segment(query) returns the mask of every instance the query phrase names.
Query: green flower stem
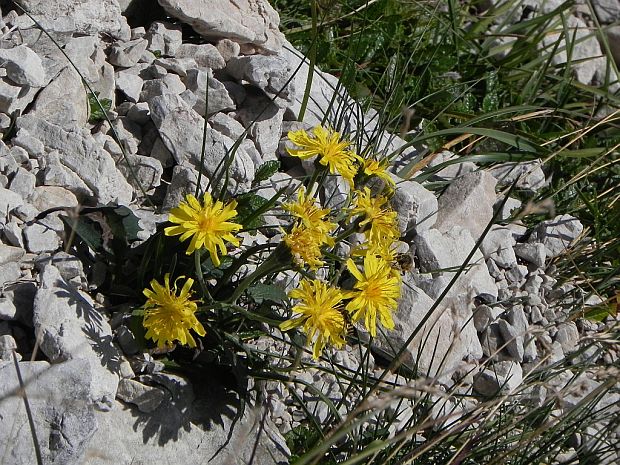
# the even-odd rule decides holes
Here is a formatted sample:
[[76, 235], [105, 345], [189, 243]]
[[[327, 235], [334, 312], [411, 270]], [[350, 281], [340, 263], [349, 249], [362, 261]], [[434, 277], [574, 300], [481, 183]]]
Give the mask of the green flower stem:
[[247, 277], [238, 285], [229, 301], [233, 305], [237, 300], [249, 286], [263, 277], [271, 273], [285, 270], [290, 268], [290, 254], [285, 245], [279, 244], [273, 254], [265, 260], [262, 264], [258, 266], [254, 272]]
[[208, 302], [212, 302], [213, 299], [207, 288], [206, 283], [204, 280], [204, 276], [202, 271], [201, 262], [201, 250], [196, 250], [194, 253], [194, 260], [196, 277], [198, 281], [202, 291], [204, 297]]

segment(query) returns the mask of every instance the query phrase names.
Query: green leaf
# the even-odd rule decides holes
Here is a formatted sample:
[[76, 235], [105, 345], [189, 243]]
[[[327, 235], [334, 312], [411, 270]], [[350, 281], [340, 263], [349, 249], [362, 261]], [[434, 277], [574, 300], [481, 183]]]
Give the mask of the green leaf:
[[60, 218], [70, 230], [74, 232], [77, 236], [83, 240], [89, 248], [98, 253], [103, 251], [103, 244], [102, 231], [95, 222], [84, 216], [70, 217], [63, 215], [59, 215]]
[[248, 294], [252, 297], [255, 302], [260, 304], [264, 301], [270, 301], [276, 303], [281, 304], [287, 301], [287, 294], [281, 287], [274, 284], [269, 284], [257, 283], [247, 289]]
[[237, 210], [238, 216], [236, 220], [237, 222], [242, 224], [244, 229], [254, 229], [264, 225], [264, 220], [261, 214], [257, 215], [255, 213], [263, 208], [269, 201], [262, 196], [252, 193], [247, 193], [237, 197], [238, 206], [237, 204]]
[[263, 164], [257, 169], [253, 183], [257, 183], [268, 179], [279, 170], [280, 166], [279, 160], [269, 160]]
[[[98, 92], [94, 93], [90, 93], [88, 97], [89, 107], [90, 110], [89, 123], [95, 123], [101, 121], [105, 119], [105, 113], [111, 109], [112, 103], [111, 99], [98, 99]], [[106, 111], [102, 111], [101, 107], [102, 107]], [[102, 106], [100, 107], [99, 102]]]

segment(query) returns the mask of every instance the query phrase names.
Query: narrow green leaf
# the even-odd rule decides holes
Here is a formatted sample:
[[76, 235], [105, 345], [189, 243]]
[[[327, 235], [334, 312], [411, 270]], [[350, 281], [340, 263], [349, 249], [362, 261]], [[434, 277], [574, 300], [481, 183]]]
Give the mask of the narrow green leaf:
[[268, 179], [279, 170], [280, 166], [279, 160], [270, 160], [259, 166], [255, 174], [255, 178], [253, 183], [257, 183]]

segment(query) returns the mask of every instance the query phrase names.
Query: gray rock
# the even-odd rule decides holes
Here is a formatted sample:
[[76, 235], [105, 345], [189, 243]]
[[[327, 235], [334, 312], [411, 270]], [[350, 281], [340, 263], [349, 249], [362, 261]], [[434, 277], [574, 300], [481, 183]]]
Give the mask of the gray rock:
[[168, 71], [176, 74], [182, 77], [187, 77], [187, 72], [191, 69], [195, 69], [199, 66], [193, 58], [158, 58], [153, 62], [154, 64], [162, 67]]
[[509, 357], [504, 348], [505, 342], [499, 328], [499, 322], [493, 322], [481, 333], [480, 340], [484, 356], [491, 359], [500, 360], [504, 360]]
[[118, 144], [120, 142], [126, 154], [133, 154], [137, 153], [140, 142], [142, 138], [142, 127], [127, 117], [119, 117], [112, 122], [111, 128], [109, 135], [113, 137], [112, 140], [108, 139], [104, 144], [104, 148], [113, 155], [119, 156], [119, 158], [123, 157], [123, 153]]
[[6, 48], [0, 49], [0, 66], [6, 70], [6, 76], [14, 83], [20, 86], [37, 87], [42, 87], [45, 83], [46, 74], [40, 58], [35, 52], [25, 45], [20, 45], [12, 48]]
[[63, 279], [70, 282], [76, 278], [80, 281], [85, 282], [86, 278], [82, 263], [79, 258], [63, 251], [55, 253], [51, 260], [51, 264], [55, 266], [59, 271]]
[[51, 265], [46, 265], [41, 274], [41, 287], [36, 294], [33, 306], [33, 321], [35, 332], [40, 339], [40, 349], [54, 363], [70, 360], [83, 360], [89, 368], [88, 372], [90, 376], [88, 383], [91, 401], [103, 407], [110, 404], [114, 399], [119, 379], [120, 354], [112, 343], [112, 334], [110, 326], [96, 308], [88, 295], [77, 290], [74, 286], [63, 279], [58, 269]]
[[500, 226], [494, 225], [484, 238], [480, 246], [483, 256], [487, 259], [491, 259], [499, 266], [503, 268], [510, 268], [517, 265], [517, 261], [513, 247], [516, 242], [513, 237], [511, 231], [506, 228]]
[[57, 186], [39, 186], [34, 188], [31, 196], [30, 203], [41, 212], [57, 207], [74, 208], [78, 206], [79, 202], [75, 195], [70, 191], [64, 188]]
[[414, 231], [418, 233], [429, 230], [435, 223], [437, 217], [438, 205], [438, 201], [434, 194], [423, 187], [418, 182], [407, 180], [402, 180], [394, 175], [396, 183], [396, 189], [394, 195], [391, 200], [392, 207], [398, 214], [399, 231], [404, 234]]
[[120, 67], [129, 68], [137, 64], [147, 47], [148, 41], [144, 39], [137, 39], [126, 42], [117, 43], [112, 46], [109, 57], [109, 62], [114, 65]]
[[[147, 123], [151, 123], [149, 110], [147, 102], [141, 102], [131, 106], [129, 110], [127, 111], [126, 116], [128, 120], [141, 126], [147, 125]], [[141, 137], [141, 142], [148, 138], [148, 134], [146, 134]], [[146, 131], [142, 130], [139, 132], [143, 133]]]
[[3, 227], [2, 232], [8, 243], [13, 246], [25, 249], [21, 226], [17, 222], [15, 219], [13, 219]]
[[[432, 294], [443, 291], [456, 271], [444, 271], [448, 269], [452, 269], [460, 267], [469, 253], [474, 248], [475, 244], [469, 232], [458, 226], [454, 225], [452, 229], [443, 234], [435, 229], [423, 231], [414, 238], [416, 253], [419, 259], [421, 271], [425, 273], [433, 273], [434, 278], [442, 278], [440, 287]], [[497, 298], [498, 290], [493, 279], [490, 275], [481, 252], [477, 250], [466, 268], [450, 291], [450, 295], [464, 294], [473, 297], [480, 296], [488, 300], [493, 301]]]
[[[75, 360], [55, 366], [43, 361], [29, 362], [20, 362], [19, 367], [22, 378], [27, 381], [26, 390], [44, 463], [49, 464], [78, 464], [87, 442], [97, 429], [97, 424], [92, 407], [88, 401], [90, 396], [88, 379], [91, 375], [91, 366], [82, 360]], [[0, 444], [12, 444], [3, 450], [5, 462], [17, 465], [29, 465], [37, 462], [32, 444], [32, 436], [22, 398], [16, 394], [20, 386], [13, 363], [0, 364], [0, 397], [4, 399], [0, 406], [0, 418], [9, 419], [11, 427], [0, 428]]]
[[73, 193], [80, 198], [89, 198], [94, 197], [93, 192], [76, 173], [67, 168], [61, 163], [59, 151], [52, 151], [47, 154], [46, 161], [47, 165], [43, 172], [43, 184], [50, 186], [56, 186], [65, 188]]
[[[208, 115], [234, 109], [235, 105], [226, 88], [221, 82], [214, 78], [211, 71], [198, 69], [188, 70], [185, 82], [188, 90], [192, 92], [196, 98], [196, 102], [192, 106], [195, 111], [201, 116], [205, 116], [205, 110]], [[206, 93], [208, 92], [208, 110], [205, 108], [206, 102]], [[207, 90], [207, 81], [208, 83], [208, 91]]]
[[620, 20], [620, 6], [617, 1], [613, 0], [596, 0], [592, 2], [594, 10], [599, 21], [603, 24], [611, 24]]
[[80, 128], [86, 124], [89, 110], [86, 92], [79, 75], [72, 67], [68, 66], [46, 87], [39, 93], [34, 103], [31, 115], [68, 130], [76, 127]]
[[524, 335], [513, 325], [504, 320], [500, 319], [498, 322], [498, 327], [503, 338], [506, 344], [505, 349], [509, 354], [511, 359], [521, 363], [524, 358]]
[[0, 242], [0, 265], [3, 265], [7, 263], [16, 262], [20, 261], [25, 255], [25, 251], [18, 247], [14, 247], [6, 245]]
[[17, 134], [11, 141], [13, 146], [17, 146], [23, 148], [27, 152], [28, 156], [34, 158], [38, 158], [44, 155], [44, 151], [45, 147], [39, 140], [35, 138], [25, 130], [23, 128], [17, 132]]
[[558, 325], [556, 334], [554, 340], [560, 344], [565, 355], [575, 351], [577, 349], [580, 337], [578, 330], [574, 322], [565, 322]]
[[140, 100], [140, 96], [144, 82], [141, 77], [130, 70], [121, 70], [116, 73], [115, 78], [115, 83], [116, 89], [122, 92], [126, 97], [128, 101], [136, 103]]
[[166, 22], [155, 21], [150, 26], [145, 36], [148, 42], [148, 50], [152, 52], [160, 51], [161, 56], [175, 56], [176, 51], [182, 43], [182, 29], [180, 24], [173, 24]]
[[224, 68], [226, 63], [216, 47], [211, 44], [194, 44], [186, 43], [179, 46], [176, 52], [176, 58], [192, 58], [198, 66], [215, 70]]
[[161, 162], [155, 158], [141, 155], [128, 155], [127, 160], [132, 168], [130, 168], [124, 160], [119, 163], [119, 169], [125, 176], [128, 182], [138, 190], [142, 189], [148, 193], [160, 185], [163, 172], [163, 168]]
[[166, 94], [171, 94], [178, 95], [187, 89], [178, 75], [172, 74], [166, 74], [163, 78], [157, 79], [152, 79], [144, 81], [141, 93], [140, 94], [140, 101], [150, 103], [155, 97]]
[[482, 332], [486, 330], [490, 324], [497, 320], [497, 319], [502, 312], [501, 308], [491, 307], [484, 305], [478, 305], [473, 311], [473, 320], [475, 327], [478, 332]]
[[250, 0], [242, 2], [236, 2], [229, 0], [209, 4], [197, 3], [191, 0], [158, 0], [161, 6], [172, 16], [191, 26], [202, 36], [210, 39], [227, 38], [239, 43], [257, 46], [270, 52], [276, 52], [280, 50], [284, 41], [284, 36], [279, 31], [279, 15], [266, 0]]
[[18, 110], [23, 111], [33, 100], [40, 89], [32, 87], [15, 85], [14, 83], [7, 78], [0, 78], [0, 112], [11, 114]]
[[483, 231], [493, 216], [493, 208], [496, 198], [495, 190], [496, 182], [495, 178], [484, 171], [476, 171], [454, 180], [439, 199], [439, 205], [437, 219], [434, 227], [441, 231], [448, 231], [456, 225], [460, 226], [468, 230], [475, 241], [480, 237]]
[[517, 256], [533, 264], [539, 268], [543, 268], [545, 264], [546, 256], [546, 249], [544, 244], [538, 243], [519, 243], [514, 246], [514, 251]]
[[14, 209], [23, 204], [24, 202], [23, 198], [18, 194], [10, 190], [0, 187], [0, 220], [3, 218]]
[[[178, 96], [167, 94], [155, 98], [149, 104], [152, 119], [156, 126], [164, 143], [179, 164], [189, 163], [194, 166], [199, 166], [201, 160], [204, 120]], [[206, 136], [206, 146], [203, 166], [206, 176], [213, 177], [220, 168], [229, 150], [234, 146], [234, 141], [207, 127]], [[254, 177], [254, 164], [248, 155], [242, 150], [238, 149], [235, 154], [229, 169], [230, 190], [241, 192], [248, 190]]]
[[490, 167], [489, 172], [498, 180], [498, 184], [502, 186], [511, 185], [516, 181], [516, 187], [536, 192], [545, 185], [545, 176], [542, 170], [542, 164], [540, 160], [536, 160], [528, 162], [509, 162]]
[[294, 69], [290, 63], [284, 58], [277, 56], [251, 55], [231, 58], [226, 65], [226, 71], [238, 81], [244, 80], [264, 91], [271, 98], [275, 98], [274, 102], [279, 106], [285, 108], [294, 102], [296, 95], [295, 80], [291, 79]]
[[14, 175], [10, 183], [10, 190], [14, 192], [24, 199], [28, 198], [32, 193], [36, 183], [36, 179], [35, 175], [24, 169], [20, 167]]
[[[504, 204], [501, 211], [499, 215], [499, 220], [507, 220], [512, 216], [522, 207], [522, 203], [519, 199], [509, 198]], [[498, 199], [494, 208], [498, 208], [501, 203], [501, 199]]]
[[73, 171], [93, 193], [99, 203], [104, 204], [115, 202], [123, 204], [129, 203], [132, 196], [132, 189], [117, 168], [111, 156], [99, 146], [90, 134], [75, 130], [66, 131], [60, 127], [34, 117], [27, 115], [17, 119], [18, 128], [24, 128], [44, 143], [48, 150], [56, 150], [64, 168]]
[[238, 108], [237, 117], [244, 127], [248, 129], [248, 134], [261, 154], [263, 160], [277, 159], [276, 154], [281, 136], [284, 111], [285, 110], [281, 109], [262, 93], [257, 94], [248, 92], [248, 96], [244, 101], [242, 107]]
[[22, 360], [22, 356], [17, 352], [17, 344], [14, 338], [10, 335], [0, 335], [0, 361], [6, 361], [13, 362], [13, 354], [15, 351], [15, 355], [18, 361]]
[[79, 34], [92, 35], [99, 33], [105, 33], [122, 40], [128, 40], [130, 36], [130, 30], [125, 19], [121, 14], [120, 6], [116, 0], [51, 0], [43, 2], [36, 0], [24, 0], [21, 4], [23, 8], [38, 19], [54, 20], [69, 17], [73, 20], [73, 31]]
[[99, 81], [100, 69], [101, 63], [95, 63], [98, 53], [99, 41], [96, 36], [88, 35], [90, 36], [84, 36], [71, 38], [64, 47], [65, 52], [69, 58], [77, 68], [79, 72], [90, 84]]
[[36, 222], [25, 226], [23, 230], [27, 250], [32, 253], [53, 252], [59, 249], [60, 245], [60, 238], [56, 232], [40, 222]]
[[[172, 178], [168, 187], [165, 199], [162, 207], [162, 211], [168, 211], [172, 208], [178, 206], [188, 193], [195, 193], [198, 180], [198, 172], [190, 167], [183, 165], [178, 165], [173, 168]], [[202, 190], [206, 189], [208, 180], [205, 176], [201, 176], [201, 188]]]
[[233, 140], [236, 140], [242, 136], [245, 130], [243, 126], [236, 120], [227, 114], [218, 112], [209, 118], [209, 122], [212, 128], [217, 131]]
[[160, 388], [146, 385], [134, 380], [128, 379], [121, 379], [117, 393], [117, 398], [125, 402], [131, 403], [137, 407], [140, 412], [149, 413], [157, 409], [162, 402], [168, 397], [167, 392]]
[[553, 258], [564, 252], [581, 233], [583, 230], [583, 226], [579, 220], [567, 214], [564, 214], [543, 222], [536, 228], [529, 240], [530, 243], [542, 243], [545, 247], [546, 253], [546, 257]]
[[485, 369], [474, 376], [474, 390], [484, 396], [492, 397], [500, 393], [506, 393], [513, 392], [523, 383], [523, 372], [520, 364], [515, 362], [506, 361], [497, 362], [490, 367]]
[[224, 38], [224, 39], [217, 41], [216, 47], [219, 52], [226, 62], [232, 58], [238, 56], [240, 52], [240, 48], [239, 44], [229, 39]]

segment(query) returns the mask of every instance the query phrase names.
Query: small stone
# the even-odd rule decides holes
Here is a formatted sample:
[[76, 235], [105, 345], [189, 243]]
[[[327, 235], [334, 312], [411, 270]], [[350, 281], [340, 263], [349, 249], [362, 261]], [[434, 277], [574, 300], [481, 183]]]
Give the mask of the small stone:
[[31, 195], [36, 183], [36, 176], [20, 166], [17, 171], [14, 175], [10, 183], [10, 190], [18, 194], [25, 199]]
[[583, 231], [583, 226], [579, 220], [572, 216], [566, 214], [558, 216], [551, 220], [545, 221], [536, 228], [529, 240], [530, 243], [542, 243], [545, 247], [547, 257], [553, 258], [564, 252]]
[[557, 328], [557, 332], [555, 336], [555, 341], [561, 344], [564, 354], [568, 354], [575, 351], [577, 349], [579, 340], [579, 333], [577, 328], [574, 322], [567, 322], [565, 323], [561, 323]]
[[394, 177], [397, 183], [395, 193], [391, 200], [392, 207], [398, 214], [399, 231], [404, 234], [414, 231], [418, 233], [428, 230], [433, 227], [437, 218], [438, 202], [434, 194], [426, 189], [418, 183], [410, 180], [404, 180]]
[[493, 167], [488, 171], [498, 180], [498, 184], [503, 186], [512, 184], [516, 181], [516, 187], [536, 192], [545, 186], [545, 176], [542, 170], [540, 159], [528, 162], [509, 162], [497, 165]]
[[53, 252], [57, 250], [60, 246], [60, 239], [57, 233], [48, 227], [40, 223], [34, 223], [25, 227], [23, 231], [24, 237], [26, 242], [27, 250], [32, 253]]
[[482, 332], [486, 330], [490, 324], [498, 318], [501, 313], [501, 309], [499, 309], [485, 305], [480, 305], [475, 308], [473, 313], [474, 323], [475, 327], [478, 332]]
[[163, 56], [175, 56], [175, 53], [182, 44], [182, 29], [180, 24], [173, 24], [166, 22], [156, 21], [151, 24], [145, 37], [148, 42], [148, 50], [154, 53], [158, 52]]
[[37, 87], [41, 87], [45, 85], [45, 78], [46, 76], [41, 59], [35, 52], [25, 45], [21, 45], [11, 48], [4, 48], [0, 49], [0, 62], [7, 73], [7, 77], [14, 83], [21, 86]]
[[129, 68], [136, 65], [146, 50], [147, 49], [148, 41], [143, 39], [137, 39], [122, 43], [117, 43], [112, 46], [109, 58], [109, 62], [113, 65], [126, 68]]
[[17, 348], [17, 344], [14, 338], [10, 335], [0, 335], [0, 360], [13, 362], [13, 353], [15, 352], [16, 357], [19, 362], [22, 358], [22, 356], [16, 352]]
[[19, 262], [24, 256], [25, 252], [22, 248], [10, 246], [4, 244], [0, 242], [0, 265], [3, 265], [7, 263], [15, 262]]
[[34, 188], [31, 198], [31, 204], [41, 212], [54, 208], [73, 208], [78, 206], [79, 202], [75, 195], [70, 191], [64, 188], [56, 186], [39, 186]]
[[513, 248], [515, 241], [510, 230], [503, 227], [494, 225], [482, 241], [480, 248], [485, 258], [493, 260], [497, 265], [503, 268], [510, 268], [517, 265], [516, 257]]
[[225, 38], [217, 42], [216, 47], [225, 61], [226, 62], [230, 60], [231, 58], [239, 56], [240, 48], [239, 44], [229, 39]]
[[[190, 69], [187, 73], [186, 81], [187, 88], [194, 94], [196, 101], [192, 106], [195, 111], [203, 117], [205, 112], [209, 115], [214, 114], [233, 109], [235, 108], [235, 104], [231, 98], [225, 86], [219, 81], [213, 77], [211, 71], [207, 71], [199, 69]], [[206, 102], [207, 82], [208, 84], [208, 109], [205, 108]]]
[[176, 58], [191, 58], [201, 67], [207, 68], [215, 70], [224, 68], [227, 64], [216, 47], [210, 44], [195, 44], [185, 43], [178, 47], [175, 54]]
[[501, 392], [506, 393], [516, 390], [521, 384], [523, 380], [523, 372], [519, 363], [508, 361], [502, 361], [494, 364], [490, 367], [475, 375], [474, 376], [474, 389], [481, 395], [492, 397]]
[[122, 325], [117, 328], [116, 333], [116, 338], [121, 348], [126, 355], [133, 355], [139, 352], [140, 348], [132, 332], [126, 327], [126, 326]]
[[540, 268], [544, 268], [546, 257], [546, 250], [544, 245], [540, 243], [517, 243], [514, 247], [515, 255], [531, 263]]
[[148, 386], [137, 381], [129, 379], [121, 379], [118, 386], [117, 397], [125, 402], [126, 402], [136, 405], [141, 412], [148, 413], [152, 412], [157, 409], [163, 400], [167, 398], [167, 394], [163, 389], [151, 386]]
[[150, 103], [155, 97], [167, 94], [179, 95], [187, 89], [178, 75], [172, 74], [166, 74], [163, 78], [144, 81], [139, 101]]
[[0, 289], [4, 286], [11, 283], [15, 283], [21, 276], [21, 271], [20, 264], [15, 262], [10, 262], [0, 266]]
[[144, 81], [140, 76], [128, 70], [124, 70], [122, 71], [118, 71], [115, 76], [116, 77], [115, 82], [116, 89], [124, 94], [128, 101], [135, 103], [139, 101]]

